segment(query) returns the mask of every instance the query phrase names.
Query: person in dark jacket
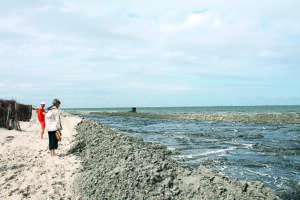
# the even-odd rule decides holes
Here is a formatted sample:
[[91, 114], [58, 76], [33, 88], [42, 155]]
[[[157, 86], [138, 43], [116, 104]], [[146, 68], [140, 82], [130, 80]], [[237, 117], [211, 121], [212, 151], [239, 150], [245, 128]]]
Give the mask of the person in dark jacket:
[[49, 148], [51, 156], [55, 156], [55, 151], [58, 147], [58, 140], [56, 137], [56, 131], [61, 131], [62, 129], [61, 121], [60, 116], [58, 109], [59, 108], [61, 104], [60, 100], [56, 99], [54, 99], [52, 105], [54, 106], [46, 113], [45, 117], [46, 121], [46, 130], [48, 131], [49, 143]]

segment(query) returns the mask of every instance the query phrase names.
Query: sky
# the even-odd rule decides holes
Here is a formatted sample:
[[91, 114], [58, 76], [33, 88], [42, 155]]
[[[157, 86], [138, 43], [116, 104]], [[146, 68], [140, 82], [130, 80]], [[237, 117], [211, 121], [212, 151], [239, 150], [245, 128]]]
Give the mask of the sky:
[[199, 106], [296, 105], [300, 105], [300, 0], [294, 0], [166, 0], [124, 0], [120, 1], [114, 0], [0, 0], [0, 99], [13, 99], [24, 104], [37, 105], [44, 100], [48, 106], [54, 98], [59, 98], [64, 108], [118, 107]]

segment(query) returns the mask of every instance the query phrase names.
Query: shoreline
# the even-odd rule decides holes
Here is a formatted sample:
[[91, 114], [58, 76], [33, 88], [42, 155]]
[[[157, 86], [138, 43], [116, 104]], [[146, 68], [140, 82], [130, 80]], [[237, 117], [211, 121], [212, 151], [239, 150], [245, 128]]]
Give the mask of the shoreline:
[[279, 199], [271, 189], [265, 186], [260, 182], [248, 182], [235, 179], [231, 180], [223, 174], [214, 172], [202, 166], [196, 169], [180, 163], [171, 158], [176, 152], [166, 150], [166, 146], [144, 141], [139, 138], [130, 137], [114, 131], [91, 119], [79, 124], [80, 118], [62, 112], [63, 138], [57, 151], [58, 156], [51, 158], [48, 148], [48, 137], [45, 132], [43, 141], [40, 137], [40, 126], [35, 113], [30, 122], [21, 122], [22, 131], [0, 129], [0, 163], [1, 183], [0, 199], [101, 199], [105, 198], [112, 199], [225, 199]]
[[208, 121], [213, 121], [236, 122], [260, 123], [264, 123], [285, 124], [300, 124], [300, 113], [291, 114], [283, 113], [272, 113], [248, 114], [250, 115], [242, 114], [185, 114], [163, 113], [148, 113], [116, 112], [105, 112], [77, 111], [74, 110], [70, 111], [65, 111], [72, 114], [96, 115], [116, 116], [144, 118], [161, 119], [187, 120]]
[[170, 157], [174, 152], [166, 150], [165, 146], [143, 141], [142, 139], [130, 137], [114, 131], [94, 120], [90, 119], [76, 127], [75, 143], [69, 152], [81, 157], [82, 163], [82, 169], [75, 179], [74, 186], [75, 193], [82, 199], [97, 199], [101, 198], [116, 199], [212, 199], [279, 199], [270, 188], [265, 187], [262, 182], [250, 182], [240, 181], [236, 179], [230, 180], [222, 174], [213, 172], [213, 171], [202, 166], [197, 169], [194, 169], [173, 160]]
[[50, 152], [48, 148], [48, 133], [45, 131], [43, 140], [40, 139], [40, 124], [37, 119], [36, 112], [33, 112], [32, 119], [28, 122], [20, 122], [21, 131], [13, 130], [0, 129], [0, 174], [1, 172], [0, 183], [1, 187], [0, 194], [0, 199], [75, 199], [71, 185], [77, 172], [80, 167], [80, 162], [75, 156], [66, 154], [70, 147], [75, 133], [74, 128], [76, 124], [80, 121], [80, 118], [66, 114], [62, 112], [61, 116], [63, 128], [62, 132], [63, 136], [57, 151], [57, 156], [53, 157], [50, 157]]

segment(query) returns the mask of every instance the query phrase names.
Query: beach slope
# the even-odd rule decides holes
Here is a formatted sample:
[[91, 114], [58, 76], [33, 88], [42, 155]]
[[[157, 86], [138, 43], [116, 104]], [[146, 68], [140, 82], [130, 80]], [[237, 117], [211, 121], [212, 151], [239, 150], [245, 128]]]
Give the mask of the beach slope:
[[278, 199], [271, 189], [267, 188], [260, 182], [245, 182], [237, 180], [231, 180], [222, 174], [216, 173], [206, 168], [201, 166], [197, 169], [185, 166], [171, 159], [169, 156], [175, 152], [167, 151], [165, 146], [143, 141], [143, 139], [126, 136], [106, 127], [94, 120], [88, 120], [77, 126], [77, 133], [74, 145], [70, 152], [80, 156], [82, 160], [82, 170], [77, 176], [74, 183], [74, 189], [81, 199], [248, 199]]

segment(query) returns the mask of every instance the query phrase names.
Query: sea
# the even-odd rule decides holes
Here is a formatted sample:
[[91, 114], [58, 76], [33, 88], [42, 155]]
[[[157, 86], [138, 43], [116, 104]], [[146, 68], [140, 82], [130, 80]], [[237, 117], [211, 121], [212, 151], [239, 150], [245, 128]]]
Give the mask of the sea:
[[[143, 138], [144, 141], [157, 143], [166, 145], [167, 149], [177, 151], [178, 155], [171, 156], [173, 159], [186, 165], [196, 168], [201, 164], [217, 172], [221, 172], [231, 179], [237, 179], [245, 181], [258, 181], [262, 182], [269, 187], [282, 199], [300, 199], [300, 124], [284, 124], [262, 123], [209, 121], [189, 120], [162, 119], [158, 118], [142, 118], [123, 116], [119, 116], [76, 114], [84, 116], [87, 119], [91, 118], [96, 120], [110, 128], [129, 136]], [[286, 113], [295, 114], [300, 113], [300, 105], [293, 106], [226, 106], [204, 107], [136, 107], [138, 113], [175, 114], [226, 114], [230, 115], [235, 114], [252, 115], [264, 113]], [[102, 112], [120, 112], [126, 113], [132, 109], [131, 107], [126, 107], [122, 108], [83, 108], [65, 109], [72, 112], [72, 110]]]

